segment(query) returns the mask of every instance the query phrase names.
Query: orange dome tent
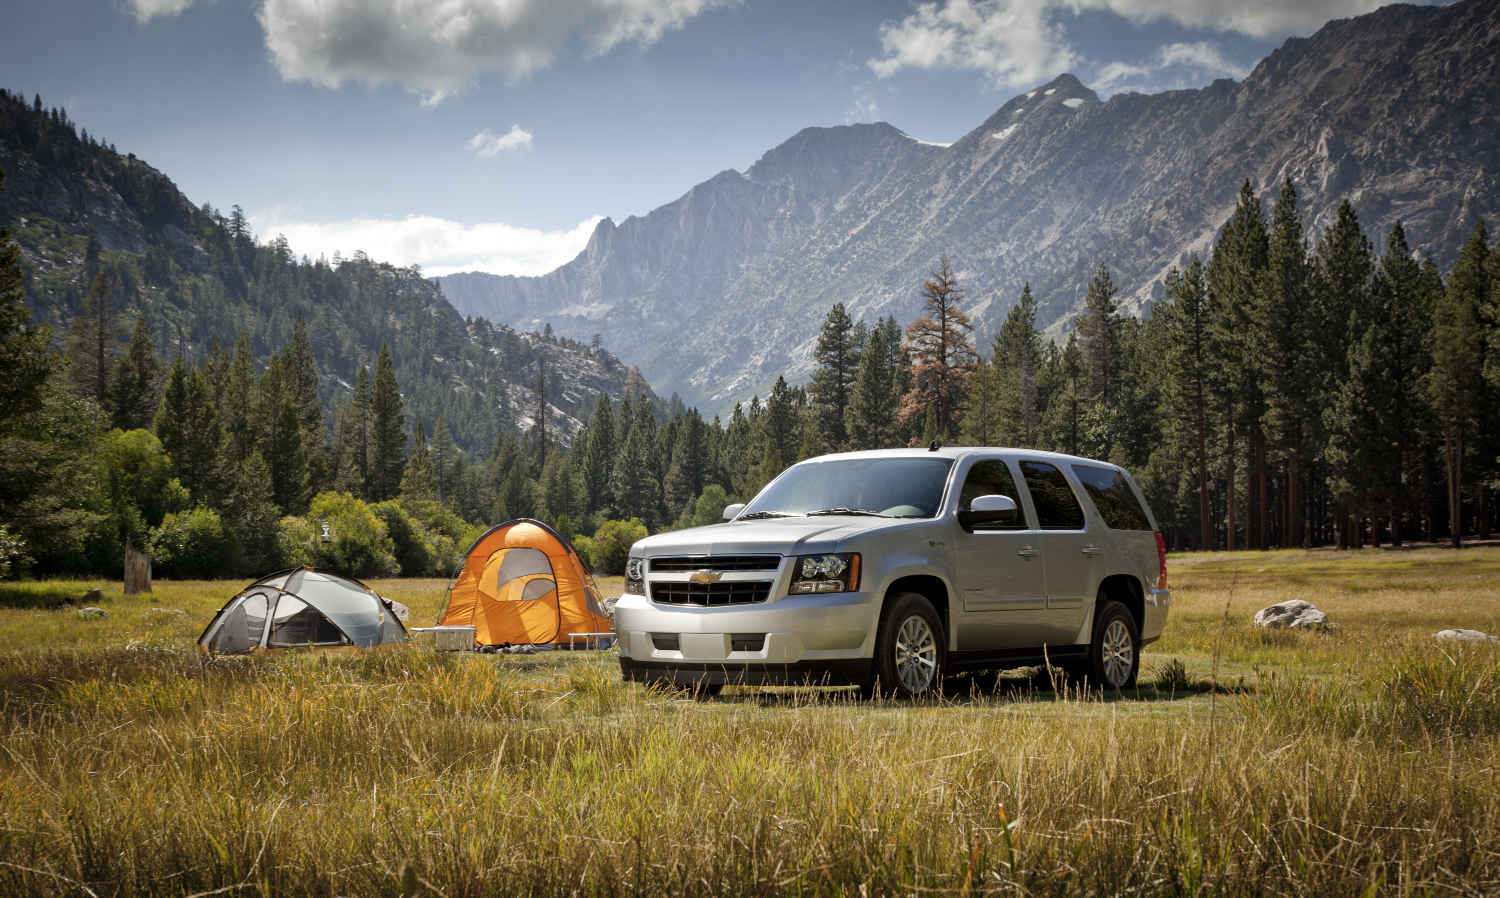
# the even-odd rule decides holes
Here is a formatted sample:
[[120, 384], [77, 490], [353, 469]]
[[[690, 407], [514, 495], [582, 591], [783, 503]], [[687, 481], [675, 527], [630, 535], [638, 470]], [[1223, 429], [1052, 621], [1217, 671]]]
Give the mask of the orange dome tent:
[[601, 607], [596, 587], [575, 550], [560, 534], [539, 521], [522, 519], [495, 526], [476, 541], [449, 586], [445, 608], [438, 622], [439, 626], [474, 626], [477, 646], [570, 644], [570, 634], [594, 634], [613, 631], [612, 623]]

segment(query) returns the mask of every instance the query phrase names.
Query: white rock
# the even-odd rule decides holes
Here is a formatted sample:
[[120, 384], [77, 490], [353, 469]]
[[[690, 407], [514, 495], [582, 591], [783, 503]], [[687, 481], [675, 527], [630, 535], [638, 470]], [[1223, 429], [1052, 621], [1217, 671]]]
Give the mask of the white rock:
[[107, 613], [105, 610], [96, 606], [89, 606], [81, 608], [79, 612], [81, 616], [88, 617], [106, 617]]
[[1500, 644], [1500, 637], [1493, 636], [1477, 630], [1460, 628], [1458, 629], [1444, 629], [1434, 634], [1434, 638], [1438, 640]]
[[1255, 614], [1253, 621], [1256, 626], [1264, 628], [1321, 628], [1327, 625], [1327, 615], [1309, 602], [1302, 600], [1288, 600], [1262, 609]]
[[389, 599], [385, 599], [386, 603], [398, 620], [404, 623], [409, 619], [409, 611], [408, 607], [401, 603]]

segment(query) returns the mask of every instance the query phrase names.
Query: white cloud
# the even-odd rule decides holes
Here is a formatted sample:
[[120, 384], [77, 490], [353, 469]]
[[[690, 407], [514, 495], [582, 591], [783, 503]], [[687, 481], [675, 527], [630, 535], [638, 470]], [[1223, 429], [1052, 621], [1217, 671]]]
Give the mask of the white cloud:
[[155, 18], [161, 17], [168, 18], [183, 12], [193, 4], [193, 0], [128, 0], [127, 5], [131, 13], [139, 22], [144, 24]]
[[347, 82], [401, 85], [422, 95], [425, 103], [438, 103], [482, 74], [498, 73], [517, 80], [550, 64], [566, 42], [577, 39], [592, 53], [603, 53], [625, 42], [647, 45], [723, 0], [419, 0], [264, 0], [258, 13], [274, 63], [284, 79], [337, 87]]
[[282, 221], [253, 215], [251, 222], [254, 232], [266, 241], [283, 233], [295, 255], [332, 257], [335, 251], [347, 257], [360, 250], [375, 260], [402, 266], [419, 264], [427, 275], [435, 276], [461, 271], [483, 271], [497, 274], [542, 275], [573, 259], [585, 246], [601, 216], [589, 217], [571, 229], [550, 231], [493, 223], [467, 224], [431, 216], [412, 215], [402, 219], [359, 219], [321, 223]]
[[1033, 3], [1026, 0], [946, 0], [920, 4], [914, 13], [897, 23], [884, 23], [879, 27], [883, 56], [869, 60], [868, 65], [879, 77], [886, 77], [904, 68], [963, 68], [984, 72], [1000, 87], [1027, 86], [1065, 71], [1081, 60], [1067, 44], [1060, 28], [1053, 20], [1049, 3]]
[[1147, 89], [1174, 75], [1184, 84], [1189, 80], [1223, 77], [1242, 79], [1249, 73], [1247, 68], [1228, 59], [1216, 45], [1208, 42], [1183, 42], [1160, 46], [1148, 61], [1141, 63], [1111, 62], [1098, 69], [1091, 83], [1095, 88], [1106, 93], [1124, 89], [1128, 85], [1142, 89]]
[[[936, 0], [922, 4], [900, 21], [883, 23], [879, 30], [883, 53], [866, 64], [883, 78], [903, 69], [959, 68], [983, 72], [1001, 89], [1029, 86], [1078, 66], [1083, 60], [1066, 39], [1057, 15], [1106, 10], [1136, 25], [1163, 20], [1190, 28], [1264, 38], [1309, 33], [1334, 18], [1349, 17], [1373, 11], [1387, 0], [1179, 0]], [[1214, 45], [1200, 42], [1165, 45], [1151, 64], [1110, 63], [1099, 70], [1112, 84], [1174, 66], [1191, 66], [1203, 72], [1243, 75], [1244, 69], [1226, 60]]]
[[1168, 21], [1189, 27], [1221, 32], [1232, 32], [1260, 38], [1310, 33], [1330, 20], [1364, 14], [1387, 4], [1391, 0], [1256, 0], [1250, 3], [1243, 0], [1047, 0], [1047, 2], [1065, 3], [1075, 10], [1100, 9], [1111, 11], [1133, 22]]
[[526, 149], [530, 149], [533, 144], [533, 134], [523, 129], [518, 125], [513, 125], [509, 131], [502, 135], [497, 136], [486, 128], [470, 138], [467, 144], [480, 158], [490, 158], [504, 151]]

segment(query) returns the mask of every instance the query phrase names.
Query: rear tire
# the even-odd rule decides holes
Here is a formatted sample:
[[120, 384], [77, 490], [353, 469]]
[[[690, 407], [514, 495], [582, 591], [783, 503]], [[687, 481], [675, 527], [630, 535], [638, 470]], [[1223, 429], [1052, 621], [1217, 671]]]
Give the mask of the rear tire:
[[1134, 618], [1123, 604], [1101, 597], [1097, 602], [1088, 659], [1083, 669], [1090, 685], [1117, 691], [1133, 687], [1139, 670], [1141, 641], [1138, 627]]
[[929, 599], [917, 593], [903, 593], [892, 597], [886, 604], [876, 642], [874, 663], [875, 685], [881, 693], [901, 698], [914, 698], [936, 694], [941, 691], [946, 663], [946, 639], [940, 618]]

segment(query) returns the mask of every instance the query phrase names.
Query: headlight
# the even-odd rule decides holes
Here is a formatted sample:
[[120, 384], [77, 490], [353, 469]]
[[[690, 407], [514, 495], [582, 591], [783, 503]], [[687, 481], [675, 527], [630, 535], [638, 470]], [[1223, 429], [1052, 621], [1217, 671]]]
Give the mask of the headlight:
[[856, 553], [801, 556], [796, 560], [793, 578], [789, 590], [790, 594], [830, 593], [854, 591], [858, 588], [860, 556]]
[[644, 560], [638, 557], [631, 557], [627, 560], [625, 591], [637, 594], [644, 594], [644, 584], [643, 580]]

